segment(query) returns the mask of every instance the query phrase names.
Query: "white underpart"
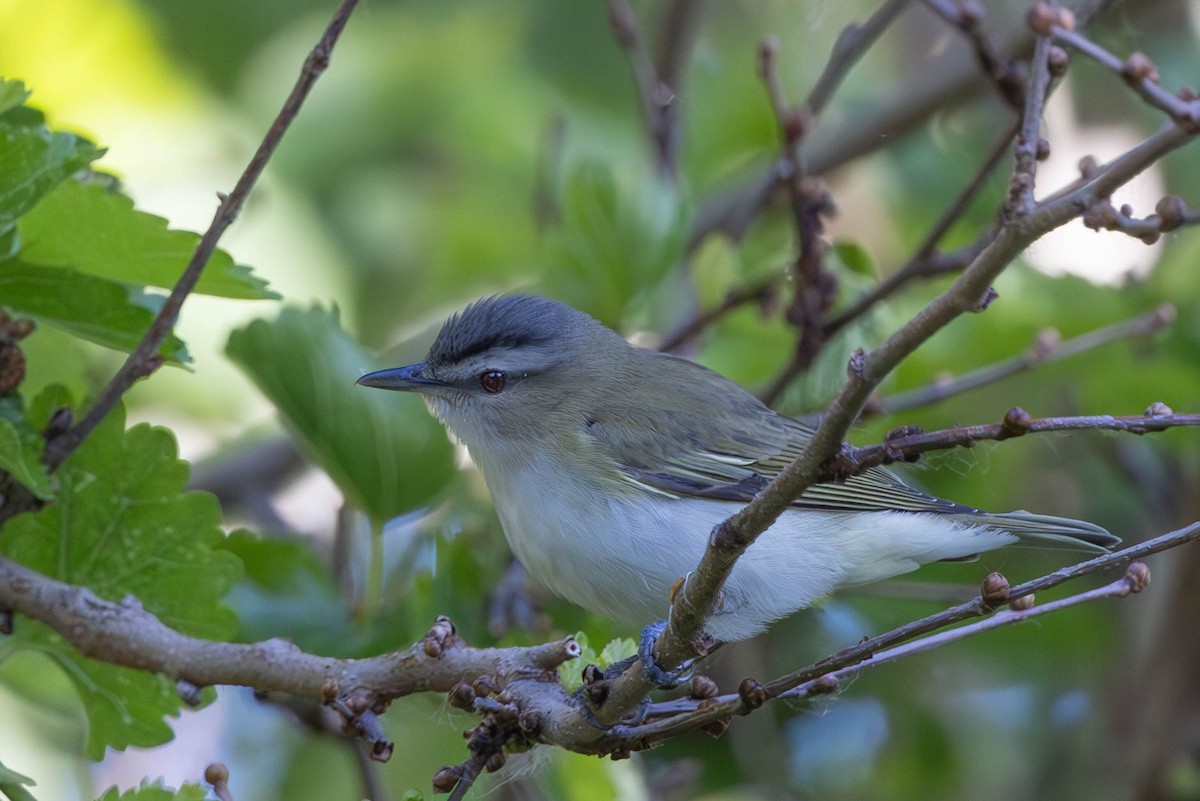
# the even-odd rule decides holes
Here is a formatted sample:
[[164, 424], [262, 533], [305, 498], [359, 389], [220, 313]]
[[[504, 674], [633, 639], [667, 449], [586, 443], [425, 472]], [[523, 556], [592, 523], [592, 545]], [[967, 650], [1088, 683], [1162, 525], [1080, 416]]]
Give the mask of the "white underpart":
[[[712, 528], [739, 508], [742, 504], [649, 494], [633, 496], [588, 489], [586, 480], [544, 463], [538, 454], [524, 454], [523, 458], [495, 460], [482, 466], [511, 548], [531, 574], [555, 592], [588, 609], [628, 623], [643, 624], [667, 617], [669, 587], [697, 567]], [[724, 589], [723, 603], [707, 627], [721, 641], [744, 639], [763, 630], [771, 622], [807, 606], [839, 587], [876, 581], [916, 569], [921, 564], [946, 558], [959, 558], [1012, 543], [1017, 537], [990, 527], [968, 525], [937, 514], [889, 512], [847, 513], [788, 511], [756, 541], [738, 561]]]

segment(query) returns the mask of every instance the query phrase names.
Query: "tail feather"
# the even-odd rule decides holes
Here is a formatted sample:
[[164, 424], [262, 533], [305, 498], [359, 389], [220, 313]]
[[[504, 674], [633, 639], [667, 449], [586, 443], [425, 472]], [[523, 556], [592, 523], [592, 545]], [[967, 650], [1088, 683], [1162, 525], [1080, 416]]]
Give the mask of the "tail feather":
[[1053, 516], [1036, 514], [1021, 510], [1007, 513], [968, 515], [961, 515], [962, 522], [988, 525], [1008, 532], [1018, 537], [1017, 546], [1024, 546], [1078, 551], [1107, 552], [1122, 541], [1100, 526], [1084, 521]]

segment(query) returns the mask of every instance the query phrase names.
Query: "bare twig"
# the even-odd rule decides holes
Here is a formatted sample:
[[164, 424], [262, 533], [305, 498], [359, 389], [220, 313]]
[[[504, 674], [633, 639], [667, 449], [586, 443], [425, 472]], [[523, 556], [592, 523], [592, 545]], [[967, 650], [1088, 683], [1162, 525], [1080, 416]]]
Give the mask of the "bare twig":
[[718, 306], [698, 313], [686, 321], [662, 342], [658, 349], [664, 352], [675, 352], [709, 327], [731, 312], [743, 305], [750, 303], [766, 303], [774, 296], [783, 278], [783, 274], [777, 274], [754, 283], [729, 290], [724, 299]]
[[1031, 418], [1025, 410], [1018, 407], [1010, 409], [1001, 423], [958, 427], [931, 432], [909, 433], [909, 427], [900, 428], [882, 444], [860, 447], [843, 447], [840, 453], [829, 462], [828, 475], [832, 479], [859, 474], [873, 467], [911, 459], [925, 452], [956, 447], [970, 447], [981, 441], [1001, 441], [1031, 433], [1074, 430], [1102, 430], [1141, 434], [1157, 432], [1177, 427], [1200, 426], [1200, 414], [1174, 414], [1160, 402], [1148, 408], [1145, 415], [1120, 417], [1107, 415]]
[[[981, 310], [991, 298], [990, 282], [1033, 241], [1079, 215], [1084, 209], [1168, 153], [1189, 141], [1192, 134], [1172, 123], [1098, 171], [1092, 180], [1057, 200], [1008, 216], [996, 237], [952, 285], [870, 354], [858, 350], [850, 359], [847, 382], [830, 404], [805, 453], [758, 493], [752, 502], [715, 528], [700, 563], [674, 598], [667, 626], [656, 642], [655, 657], [668, 670], [705, 651], [702, 631], [720, 589], [740, 556], [806, 488], [823, 479], [826, 464], [839, 450], [848, 429], [880, 382], [908, 355], [962, 313]], [[635, 703], [651, 686], [638, 670], [628, 671], [614, 682], [601, 719], [611, 722]], [[1039, 99], [1049, 78], [1036, 76], [1045, 71], [1046, 44], [1039, 48], [1030, 96]], [[1017, 200], [1028, 198], [1025, 184], [1014, 179]], [[1027, 115], [1040, 115], [1040, 101], [1035, 99], [1026, 105]], [[1022, 131], [1036, 130], [1036, 119], [1023, 121]]]
[[405, 650], [366, 659], [344, 660], [306, 654], [289, 641], [276, 639], [250, 644], [213, 642], [183, 635], [168, 627], [139, 605], [107, 602], [85, 588], [60, 582], [0, 557], [0, 605], [49, 625], [84, 655], [107, 662], [184, 679], [200, 687], [221, 684], [246, 686], [265, 691], [280, 691], [321, 701], [363, 689], [379, 700], [418, 692], [447, 690], [464, 677], [472, 678], [485, 674], [517, 674], [531, 667], [548, 670], [577, 655], [580, 649], [572, 638], [529, 648], [469, 649], [458, 640], [449, 622], [439, 623], [424, 640]]
[[830, 57], [816, 83], [806, 99], [804, 106], [812, 118], [819, 115], [851, 69], [907, 5], [908, 0], [886, 0], [863, 25], [851, 25], [841, 31], [834, 43]]
[[1014, 149], [1015, 165], [1010, 183], [1009, 198], [1002, 211], [1002, 215], [1009, 218], [1031, 214], [1037, 205], [1034, 194], [1039, 147], [1042, 110], [1050, 88], [1051, 77], [1049, 60], [1052, 44], [1049, 38], [1042, 36], [1036, 40], [1030, 71], [1030, 79], [1025, 98], [1025, 104], [1016, 145]]
[[650, 138], [655, 147], [657, 165], [664, 176], [674, 181], [680, 138], [677, 89], [660, 77], [643, 42], [636, 15], [626, 0], [609, 0], [609, 20], [616, 40], [626, 54], [632, 69], [644, 118]]
[[1025, 65], [1019, 61], [1005, 56], [995, 42], [980, 25], [984, 11], [982, 5], [976, 2], [960, 2], [948, 0], [923, 0], [924, 4], [935, 14], [960, 31], [971, 44], [976, 58], [984, 74], [992, 81], [1003, 100], [1014, 109], [1019, 110], [1023, 107], [1026, 75]]
[[1170, 324], [1176, 317], [1175, 307], [1170, 304], [1163, 304], [1151, 312], [1106, 326], [1065, 341], [1059, 341], [1057, 333], [1052, 328], [1039, 333], [1034, 342], [1024, 353], [992, 364], [949, 380], [940, 380], [926, 386], [881, 398], [872, 399], [864, 409], [864, 415], [885, 413], [892, 414], [923, 406], [994, 383], [1034, 367], [1072, 357], [1117, 341], [1147, 336]]
[[356, 5], [358, 0], [343, 0], [318, 42], [306, 59], [297, 82], [257, 150], [231, 192], [221, 196], [221, 201], [209, 227], [203, 234], [195, 252], [142, 339], [89, 409], [67, 432], [47, 442], [43, 459], [51, 470], [58, 467], [96, 427], [136, 381], [154, 372], [163, 363], [158, 351], [174, 326], [184, 301], [195, 286], [224, 232], [233, 222], [289, 126], [294, 120], [313, 85], [328, 66], [332, 50]]
[[859, 318], [879, 302], [889, 297], [915, 278], [931, 276], [962, 269], [982, 251], [995, 233], [991, 230], [984, 232], [976, 241], [959, 252], [962, 256], [950, 263], [951, 270], [941, 261], [931, 258], [943, 237], [967, 210], [986, 184], [993, 171], [1007, 153], [1019, 125], [1015, 122], [998, 139], [980, 167], [926, 235], [910, 259], [847, 309], [826, 322], [825, 333], [828, 338], [849, 323]]
[[1195, 102], [1195, 95], [1186, 92], [1178, 96], [1163, 88], [1158, 82], [1159, 76], [1154, 64], [1143, 54], [1135, 53], [1123, 60], [1074, 30], [1056, 25], [1051, 27], [1050, 34], [1054, 40], [1079, 53], [1088, 57], [1122, 78], [1127, 85], [1149, 104], [1166, 112], [1180, 126], [1192, 132], [1200, 131], [1200, 107]]
[[[870, 651], [858, 651], [866, 643], [893, 637], [899, 628], [840, 653], [857, 652], [853, 662], [823, 660], [826, 664], [813, 676], [815, 665], [760, 686], [760, 699], [748, 700], [745, 693], [729, 694], [701, 701], [681, 700], [651, 707], [647, 716], [660, 718], [640, 725], [617, 727], [611, 734], [643, 747], [666, 738], [701, 729], [736, 715], [746, 715], [767, 699], [803, 699], [833, 692], [863, 671], [993, 630], [1099, 599], [1124, 597], [1141, 591], [1149, 583], [1149, 571], [1143, 562], [1134, 562], [1120, 579], [1105, 585], [1038, 606], [1018, 604], [976, 622], [915, 639], [911, 633], [904, 637], [902, 644]], [[942, 619], [929, 632], [970, 617], [990, 614], [997, 606], [981, 596], [924, 620]], [[1028, 598], [1032, 593], [1014, 588], [1007, 598]], [[797, 676], [811, 676], [802, 681], [796, 682]], [[991, 574], [996, 578], [1006, 584], [1000, 574]], [[1200, 538], [1199, 532], [1190, 538]]]

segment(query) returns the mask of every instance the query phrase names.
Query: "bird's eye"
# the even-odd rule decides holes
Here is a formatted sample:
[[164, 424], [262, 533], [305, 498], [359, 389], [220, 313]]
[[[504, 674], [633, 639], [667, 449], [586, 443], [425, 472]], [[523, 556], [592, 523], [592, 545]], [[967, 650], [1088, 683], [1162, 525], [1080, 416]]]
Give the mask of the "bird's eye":
[[498, 370], [489, 370], [480, 374], [479, 379], [480, 384], [483, 390], [489, 394], [496, 394], [502, 391], [506, 384], [506, 374]]

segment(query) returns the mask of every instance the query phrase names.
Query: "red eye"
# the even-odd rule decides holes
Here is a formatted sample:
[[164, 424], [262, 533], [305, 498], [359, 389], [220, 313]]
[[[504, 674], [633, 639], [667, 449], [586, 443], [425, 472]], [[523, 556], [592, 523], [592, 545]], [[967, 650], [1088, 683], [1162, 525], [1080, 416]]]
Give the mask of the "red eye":
[[480, 374], [479, 379], [482, 389], [489, 394], [496, 394], [502, 391], [506, 384], [506, 376], [504, 372], [496, 370], [489, 370]]

